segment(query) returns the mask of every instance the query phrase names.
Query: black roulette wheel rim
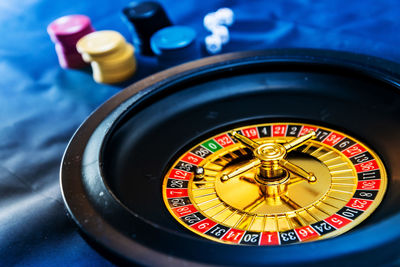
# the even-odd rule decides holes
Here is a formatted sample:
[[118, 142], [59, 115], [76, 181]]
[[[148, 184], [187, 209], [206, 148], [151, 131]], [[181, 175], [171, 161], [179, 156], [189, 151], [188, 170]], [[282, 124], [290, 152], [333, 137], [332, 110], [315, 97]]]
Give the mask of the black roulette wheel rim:
[[[133, 142], [121, 129], [135, 126], [135, 116], [143, 120], [149, 117], [140, 114], [176, 95], [206, 83], [221, 87], [220, 80], [229, 81], [236, 78], [250, 80], [261, 75], [284, 73], [283, 76], [268, 76], [272, 81], [294, 76], [298, 73], [303, 72], [293, 80], [299, 82], [308, 71], [311, 81], [314, 74], [323, 80], [325, 74], [343, 76], [356, 76], [373, 82], [383, 86], [394, 95], [398, 94], [398, 81], [399, 65], [385, 60], [347, 53], [321, 50], [293, 49], [235, 53], [208, 58], [186, 64], [161, 72], [134, 84], [110, 99], [93, 113], [79, 128], [72, 139], [64, 155], [61, 170], [61, 187], [67, 210], [84, 235], [96, 247], [119, 262], [152, 265], [201, 264], [222, 265], [254, 265], [315, 264], [324, 262], [328, 264], [347, 263], [355, 259], [359, 263], [379, 263], [392, 261], [396, 256], [396, 252], [400, 239], [400, 230], [395, 228], [400, 220], [400, 215], [394, 210], [385, 213], [372, 223], [343, 235], [330, 239], [314, 242], [276, 247], [263, 247], [235, 246], [216, 243], [193, 236], [183, 230], [176, 224], [177, 230], [173, 229], [173, 221], [166, 226], [142, 211], [136, 213], [134, 204], [129, 203], [129, 194], [122, 189], [128, 184], [113, 182], [113, 171], [118, 172], [119, 167], [118, 163], [108, 163], [113, 161], [110, 154], [119, 153], [119, 149], [125, 145]], [[265, 115], [265, 111], [255, 111], [260, 113], [258, 117], [248, 114], [222, 119], [203, 131], [195, 131], [173, 151], [168, 151], [169, 159], [162, 163], [162, 174], [178, 152], [202, 136], [208, 136], [217, 130], [251, 121], [270, 120], [285, 120], [320, 121], [305, 113], [295, 116], [285, 113]], [[380, 143], [367, 138], [366, 142], [381, 154], [392, 182], [400, 178], [396, 169], [392, 167], [394, 161], [393, 154], [378, 150]], [[319, 123], [341, 129], [343, 123], [328, 120]], [[123, 141], [115, 141], [116, 136], [122, 136]], [[162, 201], [155, 200], [160, 207], [164, 207]], [[363, 139], [363, 134], [350, 132]], [[247, 96], [249, 92], [241, 91], [242, 96]], [[161, 187], [153, 190], [158, 191], [161, 198]], [[208, 113], [211, 118], [219, 114]], [[169, 214], [160, 214], [165, 219]], [[376, 257], [373, 253], [379, 253], [380, 257]], [[298, 96], [295, 90], [293, 99]], [[158, 179], [150, 176], [145, 179]], [[281, 97], [280, 92], [274, 97]]]

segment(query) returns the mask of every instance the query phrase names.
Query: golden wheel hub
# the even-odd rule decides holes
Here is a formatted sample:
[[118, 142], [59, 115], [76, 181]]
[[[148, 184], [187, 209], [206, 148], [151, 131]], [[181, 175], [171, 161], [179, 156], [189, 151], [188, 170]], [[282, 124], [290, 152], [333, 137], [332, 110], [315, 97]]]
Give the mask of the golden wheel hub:
[[377, 155], [363, 143], [343, 133], [327, 128], [314, 125], [293, 123], [270, 123], [248, 126], [221, 133], [198, 144], [179, 157], [166, 174], [163, 185], [163, 195], [167, 208], [177, 221], [196, 234], [215, 241], [233, 244], [256, 245], [279, 245], [325, 238], [341, 234], [351, 229], [363, 221], [374, 211], [381, 201], [386, 190], [387, 178], [383, 164]]
[[[331, 175], [327, 166], [317, 159], [309, 157], [306, 155], [297, 154], [293, 156], [288, 156], [289, 160], [294, 163], [300, 165], [313, 172], [319, 179], [314, 183], [310, 183], [287, 172], [287, 175], [281, 179], [269, 182], [264, 186], [254, 178], [257, 177], [257, 168], [253, 169], [241, 175], [224, 182], [219, 179], [216, 180], [215, 185], [217, 196], [225, 203], [241, 212], [245, 212], [249, 214], [270, 215], [276, 215], [294, 211], [299, 211], [304, 210], [300, 207], [307, 207], [317, 203], [329, 190], [331, 183]], [[284, 186], [283, 194], [272, 194], [268, 195], [263, 189], [269, 189], [278, 188]], [[228, 172], [236, 166], [229, 166], [224, 170]], [[296, 199], [296, 204], [292, 201], [288, 202], [288, 199]]]
[[[279, 165], [279, 161], [283, 159], [286, 155], [286, 149], [281, 145], [277, 143], [265, 143], [267, 144], [262, 144], [253, 151], [255, 157], [261, 161], [261, 165], [259, 169], [257, 176], [255, 177], [256, 181], [267, 186], [282, 187], [281, 189], [276, 188], [276, 194], [282, 193], [282, 190], [287, 190], [283, 183], [283, 180], [287, 181], [288, 177], [287, 172], [282, 169]], [[277, 183], [276, 179], [279, 179], [279, 182]], [[272, 185], [271, 182], [275, 182]]]
[[285, 148], [281, 145], [277, 143], [268, 143], [260, 145], [257, 149], [254, 150], [254, 155], [261, 160], [268, 161], [275, 160], [279, 160], [285, 157], [286, 156], [286, 152]]

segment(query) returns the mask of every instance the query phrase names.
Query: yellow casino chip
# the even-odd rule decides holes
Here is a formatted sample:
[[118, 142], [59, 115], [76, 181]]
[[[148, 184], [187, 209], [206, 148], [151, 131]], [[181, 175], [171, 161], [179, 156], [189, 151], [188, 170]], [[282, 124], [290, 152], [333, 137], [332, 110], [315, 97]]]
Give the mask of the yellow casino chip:
[[103, 57], [117, 52], [124, 49], [126, 42], [124, 37], [119, 33], [115, 31], [107, 30], [99, 31], [91, 33], [85, 36], [78, 41], [76, 46], [78, 51], [82, 54], [85, 54], [85, 60], [89, 60], [91, 58], [96, 60], [100, 57]]
[[136, 70], [136, 65], [135, 61], [132, 61], [131, 66], [127, 68], [125, 68], [121, 70], [117, 69], [113, 71], [103, 71], [100, 69], [98, 64], [92, 64], [93, 73], [93, 77], [96, 82], [101, 83], [105, 83], [110, 84], [122, 82], [126, 80], [132, 76]]
[[91, 62], [94, 63], [100, 67], [102, 71], [112, 71], [117, 69], [119, 70], [129, 68], [135, 63], [134, 53], [134, 49], [132, 45], [130, 44], [126, 44], [124, 48], [117, 54], [107, 57], [107, 60], [95, 61]]

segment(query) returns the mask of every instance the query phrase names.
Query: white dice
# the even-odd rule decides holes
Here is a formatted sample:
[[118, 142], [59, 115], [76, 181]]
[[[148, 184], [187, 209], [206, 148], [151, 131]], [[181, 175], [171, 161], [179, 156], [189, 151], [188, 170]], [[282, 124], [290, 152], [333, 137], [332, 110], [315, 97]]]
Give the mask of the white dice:
[[222, 49], [222, 42], [220, 37], [216, 35], [210, 35], [205, 38], [205, 43], [206, 49], [210, 54], [214, 54], [219, 53]]
[[218, 24], [222, 24], [227, 26], [231, 26], [233, 24], [234, 20], [234, 15], [233, 11], [229, 8], [224, 7], [226, 8], [221, 8], [219, 9], [215, 12], [218, 23]]
[[228, 43], [230, 38], [229, 33], [229, 31], [227, 27], [221, 25], [217, 25], [219, 26], [214, 27], [212, 31], [212, 35], [216, 35], [217, 36], [220, 38], [223, 45]]
[[203, 20], [203, 24], [206, 29], [213, 33], [205, 38], [205, 43], [206, 49], [210, 54], [214, 54], [219, 53], [222, 49], [222, 45], [229, 43], [230, 37], [228, 27], [232, 25], [234, 21], [234, 14], [232, 10], [225, 7], [226, 8], [221, 8], [214, 12], [209, 13], [205, 16]]
[[209, 13], [204, 17], [203, 22], [204, 27], [209, 31], [213, 31], [211, 30], [215, 27], [218, 26], [218, 20], [215, 12], [211, 12], [213, 13]]

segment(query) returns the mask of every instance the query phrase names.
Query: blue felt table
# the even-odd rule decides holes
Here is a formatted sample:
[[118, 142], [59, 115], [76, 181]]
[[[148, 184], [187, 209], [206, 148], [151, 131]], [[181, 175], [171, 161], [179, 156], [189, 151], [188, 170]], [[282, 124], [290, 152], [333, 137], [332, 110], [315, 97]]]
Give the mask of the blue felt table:
[[[159, 70], [154, 58], [137, 55], [138, 71], [130, 81], [118, 86], [101, 85], [94, 82], [89, 70], [64, 70], [59, 67], [53, 45], [46, 32], [47, 25], [57, 17], [70, 14], [87, 14], [97, 30], [109, 29], [119, 31], [130, 41], [129, 30], [121, 19], [121, 11], [129, 2], [121, 0], [100, 0], [92, 1], [62, 0], [2, 0], [0, 7], [0, 266], [108, 266], [112, 265], [89, 246], [81, 237], [66, 216], [59, 186], [59, 170], [62, 154], [75, 130], [86, 117], [107, 99], [121, 90], [128, 84], [141, 79]], [[346, 0], [326, 1], [297, 0], [289, 1], [206, 1], [185, 0], [181, 1], [163, 0], [162, 4], [174, 24], [190, 26], [197, 30], [199, 40], [208, 35], [202, 24], [203, 16], [224, 6], [232, 8], [236, 16], [236, 23], [230, 28], [231, 42], [223, 48], [223, 52], [293, 47], [330, 49], [362, 53], [400, 62], [400, 5], [398, 1], [350, 1]]]

